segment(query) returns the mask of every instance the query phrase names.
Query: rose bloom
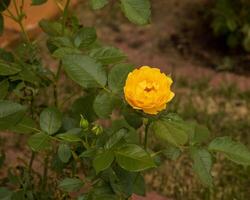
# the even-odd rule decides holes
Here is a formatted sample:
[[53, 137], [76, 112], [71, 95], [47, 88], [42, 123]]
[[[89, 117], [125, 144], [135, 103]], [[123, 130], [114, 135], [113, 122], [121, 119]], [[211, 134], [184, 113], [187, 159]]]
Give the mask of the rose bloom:
[[124, 91], [126, 101], [135, 109], [142, 110], [146, 113], [155, 115], [159, 112], [165, 109], [167, 105], [167, 103], [173, 99], [174, 95], [170, 88], [173, 82], [171, 78], [163, 73], [160, 72], [160, 69], [156, 68], [152, 68], [148, 66], [143, 66], [138, 69], [136, 69], [129, 73], [125, 84]]

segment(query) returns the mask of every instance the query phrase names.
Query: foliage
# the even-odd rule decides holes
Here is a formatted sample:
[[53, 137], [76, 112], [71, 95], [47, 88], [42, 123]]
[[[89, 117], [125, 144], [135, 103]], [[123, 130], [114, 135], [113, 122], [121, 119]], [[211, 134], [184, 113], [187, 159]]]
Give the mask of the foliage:
[[215, 35], [217, 36], [221, 36], [226, 38], [226, 42], [229, 47], [233, 48], [241, 46], [247, 51], [250, 51], [250, 2], [246, 0], [241, 0], [237, 1], [233, 0], [216, 0], [213, 7], [212, 12], [212, 18], [211, 25]]
[[[47, 36], [47, 46], [51, 55], [58, 63], [57, 71], [53, 72], [50, 68], [44, 66], [39, 54], [39, 48], [35, 42], [31, 41], [23, 26], [23, 11], [21, 5], [15, 16], [8, 8], [9, 1], [1, 1], [5, 4], [0, 4], [0, 11], [7, 10], [11, 18], [21, 26], [24, 41], [16, 49], [11, 52], [2, 49], [0, 56], [0, 88], [1, 92], [0, 109], [0, 130], [8, 130], [18, 133], [28, 134], [28, 145], [32, 152], [29, 164], [17, 169], [9, 168], [6, 187], [0, 187], [0, 194], [2, 199], [72, 199], [76, 191], [77, 198], [86, 200], [111, 199], [129, 199], [133, 193], [145, 195], [145, 185], [143, 177], [143, 171], [159, 166], [159, 155], [166, 154], [173, 159], [182, 153], [188, 153], [193, 162], [193, 167], [204, 186], [211, 189], [213, 185], [212, 177], [210, 173], [214, 156], [216, 152], [222, 153], [234, 162], [244, 165], [249, 165], [250, 152], [245, 146], [228, 138], [216, 138], [209, 143], [209, 130], [205, 127], [194, 122], [186, 122], [176, 114], [165, 110], [157, 115], [149, 115], [131, 108], [124, 99], [123, 89], [128, 73], [133, 70], [133, 65], [129, 64], [123, 52], [113, 47], [104, 46], [98, 42], [95, 28], [82, 26], [78, 20], [73, 17], [69, 8], [70, 0], [64, 6], [60, 1], [56, 1], [59, 8], [63, 8], [61, 17], [54, 21], [43, 20], [38, 24]], [[130, 21], [139, 24], [146, 24], [150, 17], [150, 5], [148, 0], [121, 0], [121, 8]], [[63, 104], [68, 99], [60, 99], [58, 93], [59, 81], [62, 76], [62, 71], [78, 86], [84, 91], [84, 95], [75, 100], [73, 104], [63, 110]], [[148, 138], [152, 132], [152, 137], [159, 138], [163, 144], [163, 148], [156, 152], [148, 144]], [[41, 105], [36, 102], [44, 90], [50, 91], [54, 102], [47, 101]], [[110, 2], [106, 0], [91, 0], [90, 4], [93, 9], [100, 9]], [[37, 172], [33, 166], [34, 158], [42, 157], [43, 172]], [[47, 2], [43, 0], [33, 0], [32, 4], [36, 6]], [[0, 168], [4, 162], [4, 151], [0, 156]], [[109, 120], [111, 126], [105, 126], [101, 119]], [[119, 112], [119, 118], [113, 118], [114, 111]]]

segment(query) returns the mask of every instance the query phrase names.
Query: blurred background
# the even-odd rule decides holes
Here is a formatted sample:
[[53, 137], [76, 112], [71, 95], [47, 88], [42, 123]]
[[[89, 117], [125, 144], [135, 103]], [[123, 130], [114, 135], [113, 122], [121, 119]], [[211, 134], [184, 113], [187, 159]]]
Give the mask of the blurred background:
[[[195, 119], [202, 124], [207, 125], [212, 133], [211, 137], [229, 135], [235, 139], [241, 141], [250, 147], [250, 0], [152, 0], [152, 17], [151, 24], [139, 27], [131, 23], [121, 14], [118, 3], [114, 0], [102, 10], [93, 12], [85, 0], [73, 1], [72, 12], [79, 16], [83, 25], [96, 27], [100, 41], [106, 44], [121, 48], [128, 56], [130, 61], [138, 66], [145, 65], [158, 67], [173, 77], [176, 96], [173, 103], [169, 106], [169, 110], [177, 112], [185, 119]], [[208, 200], [208, 190], [203, 187], [191, 170], [192, 164], [187, 155], [171, 157], [166, 155], [167, 159], [160, 169], [145, 174], [148, 189], [156, 192], [170, 199], [177, 200]], [[223, 156], [218, 156], [212, 174], [215, 178], [215, 189], [209, 200], [248, 200], [250, 196], [250, 168], [236, 165], [227, 160]], [[55, 18], [59, 11], [51, 0], [41, 7], [30, 7], [30, 1], [26, 4], [27, 15], [25, 26], [29, 31], [30, 36], [37, 40], [45, 59], [45, 63], [53, 68], [55, 62], [46, 55], [45, 41], [44, 36], [38, 28], [37, 21], [42, 18]], [[6, 20], [6, 30], [0, 38], [0, 46], [10, 48], [16, 45], [20, 38], [18, 27], [9, 20]], [[18, 139], [14, 142], [2, 133], [0, 137], [0, 144], [9, 147], [9, 162], [15, 164], [22, 155], [21, 148]], [[151, 145], [156, 148], [160, 145], [158, 141], [152, 139]], [[71, 86], [61, 84], [66, 88]]]

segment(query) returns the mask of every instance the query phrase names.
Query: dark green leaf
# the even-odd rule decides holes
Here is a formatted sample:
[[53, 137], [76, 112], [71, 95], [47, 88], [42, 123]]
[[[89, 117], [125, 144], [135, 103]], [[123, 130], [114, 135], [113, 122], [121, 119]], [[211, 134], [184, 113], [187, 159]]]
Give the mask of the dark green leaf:
[[0, 187], [0, 199], [3, 200], [12, 200], [12, 198], [13, 192], [8, 189], [4, 187]]
[[100, 92], [96, 97], [93, 106], [95, 113], [101, 118], [107, 118], [111, 115], [113, 110], [116, 105], [116, 100], [117, 100], [112, 94], [105, 92]]
[[53, 107], [49, 108], [44, 109], [40, 116], [40, 126], [42, 130], [50, 135], [51, 135], [57, 132], [60, 128], [62, 124], [62, 115], [60, 111], [56, 108]]
[[127, 18], [132, 22], [136, 24], [143, 25], [148, 24], [151, 14], [151, 10], [150, 1], [148, 0], [120, 0], [122, 9]]
[[165, 148], [167, 149], [163, 151], [163, 153], [168, 159], [175, 160], [179, 157], [181, 153], [180, 149], [174, 146], [170, 145], [167, 146], [169, 147]]
[[239, 164], [246, 165], [250, 165], [250, 152], [247, 147], [242, 144], [242, 143], [234, 141], [229, 137], [218, 137], [211, 142], [208, 147], [210, 151], [214, 151], [224, 153], [228, 159]]
[[138, 171], [142, 171], [147, 169], [150, 168], [155, 167], [154, 161], [153, 160], [147, 152], [139, 146], [134, 144], [127, 144], [120, 148], [119, 150], [115, 151], [116, 159], [117, 163], [123, 168], [129, 171], [134, 171], [134, 172]]
[[53, 52], [52, 56], [53, 54], [53, 57], [61, 59], [64, 59], [62, 58], [66, 55], [73, 54], [81, 54], [82, 52], [75, 48], [67, 47], [62, 47], [57, 49]]
[[95, 99], [95, 94], [88, 94], [88, 95], [81, 97], [75, 100], [74, 104], [73, 102], [72, 109], [71, 109], [73, 116], [77, 119], [75, 120], [80, 121], [80, 115], [81, 115], [89, 121], [91, 122], [95, 120], [97, 117], [94, 111], [93, 107], [93, 103]]
[[106, 150], [107, 149], [110, 149], [116, 145], [118, 143], [119, 143], [120, 140], [125, 137], [125, 136], [128, 132], [128, 130], [123, 128], [116, 132], [111, 136], [109, 138], [105, 145]]
[[208, 187], [212, 187], [213, 183], [212, 177], [210, 173], [212, 164], [212, 159], [210, 153], [205, 149], [198, 148], [196, 147], [192, 147], [190, 151], [191, 155], [192, 158], [194, 162], [193, 167], [194, 170], [197, 174], [203, 184]]
[[140, 128], [141, 127], [143, 122], [142, 120], [142, 116], [129, 106], [130, 107], [126, 106], [128, 107], [124, 107], [124, 110], [123, 108], [122, 113], [125, 119], [128, 123], [130, 125], [136, 129]]
[[49, 149], [51, 146], [50, 142], [50, 138], [47, 134], [43, 133], [39, 133], [32, 135], [28, 140], [28, 144], [30, 148], [34, 151], [39, 151]]
[[130, 72], [135, 68], [132, 65], [128, 64], [116, 64], [111, 70], [108, 77], [108, 85], [111, 90], [115, 93], [119, 93], [119, 94], [123, 93], [123, 89], [125, 85], [125, 82], [129, 73]]
[[34, 132], [35, 128], [36, 130], [36, 125], [34, 120], [26, 116], [24, 116], [20, 122], [14, 126], [10, 127], [9, 130], [16, 133], [26, 134], [30, 134], [30, 133]]
[[0, 130], [6, 129], [10, 127], [15, 126], [23, 117], [26, 110], [26, 107], [22, 105], [9, 101], [4, 100], [0, 100]]
[[58, 186], [60, 189], [66, 192], [70, 192], [77, 191], [85, 184], [79, 179], [77, 178], [66, 178], [60, 182]]
[[82, 48], [86, 48], [88, 47], [95, 42], [97, 38], [96, 31], [94, 28], [90, 27], [84, 27], [80, 29], [76, 35], [75, 40], [74, 42], [76, 46]]
[[193, 123], [192, 123], [189, 125], [193, 127], [193, 131], [191, 132], [189, 132], [190, 140], [191, 144], [195, 144], [197, 143], [199, 144], [203, 142], [207, 142], [205, 141], [208, 140], [210, 133], [210, 132], [206, 126], [200, 125], [195, 122]]
[[185, 130], [185, 124], [175, 122], [171, 121], [163, 120], [157, 120], [159, 121], [154, 121], [151, 125], [151, 127], [153, 131], [158, 138], [175, 146], [180, 146], [186, 144], [188, 140], [188, 136]]
[[16, 67], [15, 65], [7, 64], [3, 62], [0, 61], [0, 76], [7, 76], [16, 74], [21, 71], [21, 69]]
[[104, 152], [97, 154], [98, 155], [94, 158], [93, 163], [93, 165], [95, 169], [97, 174], [102, 171], [108, 168], [112, 163], [114, 159], [114, 153], [110, 151], [104, 151]]
[[105, 70], [100, 63], [98, 63], [93, 59], [87, 56], [77, 55], [68, 55], [63, 58], [63, 66], [68, 76], [77, 83], [83, 87], [88, 88], [92, 88], [96, 87], [101, 88], [105, 86], [106, 84], [107, 78]]
[[108, 0], [90, 0], [90, 3], [93, 10], [97, 10], [102, 8], [107, 4], [109, 3]]
[[44, 19], [40, 21], [39, 24], [39, 25], [45, 33], [46, 33], [50, 36], [60, 36], [62, 35], [62, 31], [63, 29], [62, 24], [58, 22], [54, 22], [46, 20], [45, 21]]
[[58, 150], [58, 156], [63, 163], [66, 163], [70, 160], [71, 156], [71, 151], [70, 147], [66, 144], [60, 144]]
[[0, 82], [0, 100], [4, 99], [7, 95], [8, 93], [9, 86], [9, 82], [7, 79]]
[[105, 65], [110, 64], [114, 64], [120, 62], [126, 58], [126, 57], [119, 49], [112, 47], [104, 47], [100, 48], [94, 49], [90, 52], [89, 56], [99, 61], [103, 64]]
[[81, 129], [77, 128], [73, 128], [75, 129], [71, 129], [64, 133], [58, 134], [57, 133], [56, 137], [66, 142], [81, 142], [81, 139], [79, 134], [81, 131]]

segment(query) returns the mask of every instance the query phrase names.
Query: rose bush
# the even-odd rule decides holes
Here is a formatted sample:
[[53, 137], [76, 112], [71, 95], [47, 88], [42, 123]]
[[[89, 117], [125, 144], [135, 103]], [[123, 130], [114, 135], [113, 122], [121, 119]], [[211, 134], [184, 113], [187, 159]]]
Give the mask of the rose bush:
[[[37, 43], [30, 40], [22, 24], [24, 13], [22, 0], [20, 6], [16, 6], [16, 13], [11, 13], [8, 7], [10, 0], [5, 0], [0, 2], [0, 11], [6, 10], [6, 14], [19, 24], [23, 32], [23, 42], [11, 51], [1, 49], [0, 60], [0, 129], [28, 135], [27, 143], [30, 148], [31, 154], [30, 158], [17, 168], [8, 167], [8, 176], [1, 181], [0, 198], [17, 200], [36, 199], [42, 200], [55, 199], [101, 200], [121, 200], [129, 199], [133, 193], [145, 196], [145, 185], [143, 175], [145, 170], [155, 168], [160, 165], [160, 157], [165, 154], [177, 156], [183, 153], [188, 153], [193, 161], [193, 167], [201, 182], [212, 191], [213, 185], [211, 170], [213, 161], [212, 156], [217, 152], [222, 153], [229, 159], [239, 164], [250, 165], [250, 151], [243, 145], [227, 137], [221, 137], [210, 140], [209, 131], [204, 125], [200, 125], [193, 121], [187, 122], [181, 119], [177, 114], [168, 112], [167, 105], [175, 95], [170, 88], [173, 81], [158, 69], [144, 66], [138, 69], [128, 62], [124, 53], [115, 47], [103, 46], [97, 39], [95, 28], [83, 26], [75, 16], [69, 10], [70, 0], [64, 4], [60, 1], [55, 1], [62, 10], [61, 17], [55, 21], [43, 20], [38, 23], [46, 36], [48, 51], [57, 62], [58, 66], [55, 72], [43, 64]], [[150, 19], [150, 4], [148, 0], [120, 0], [122, 10], [130, 21], [139, 24], [146, 24]], [[76, 84], [70, 90], [69, 96], [59, 97], [60, 79], [63, 73]], [[163, 144], [163, 148], [156, 152], [148, 143], [148, 137], [157, 137]], [[105, 0], [90, 0], [93, 9], [100, 9], [109, 3]], [[42, 166], [43, 170], [39, 171], [33, 167], [34, 160]], [[0, 167], [9, 163], [4, 163], [4, 149], [2, 149]], [[43, 0], [32, 0], [34, 6], [47, 2]], [[103, 119], [110, 124], [103, 123]], [[17, 5], [17, 0], [12, 1]]]

